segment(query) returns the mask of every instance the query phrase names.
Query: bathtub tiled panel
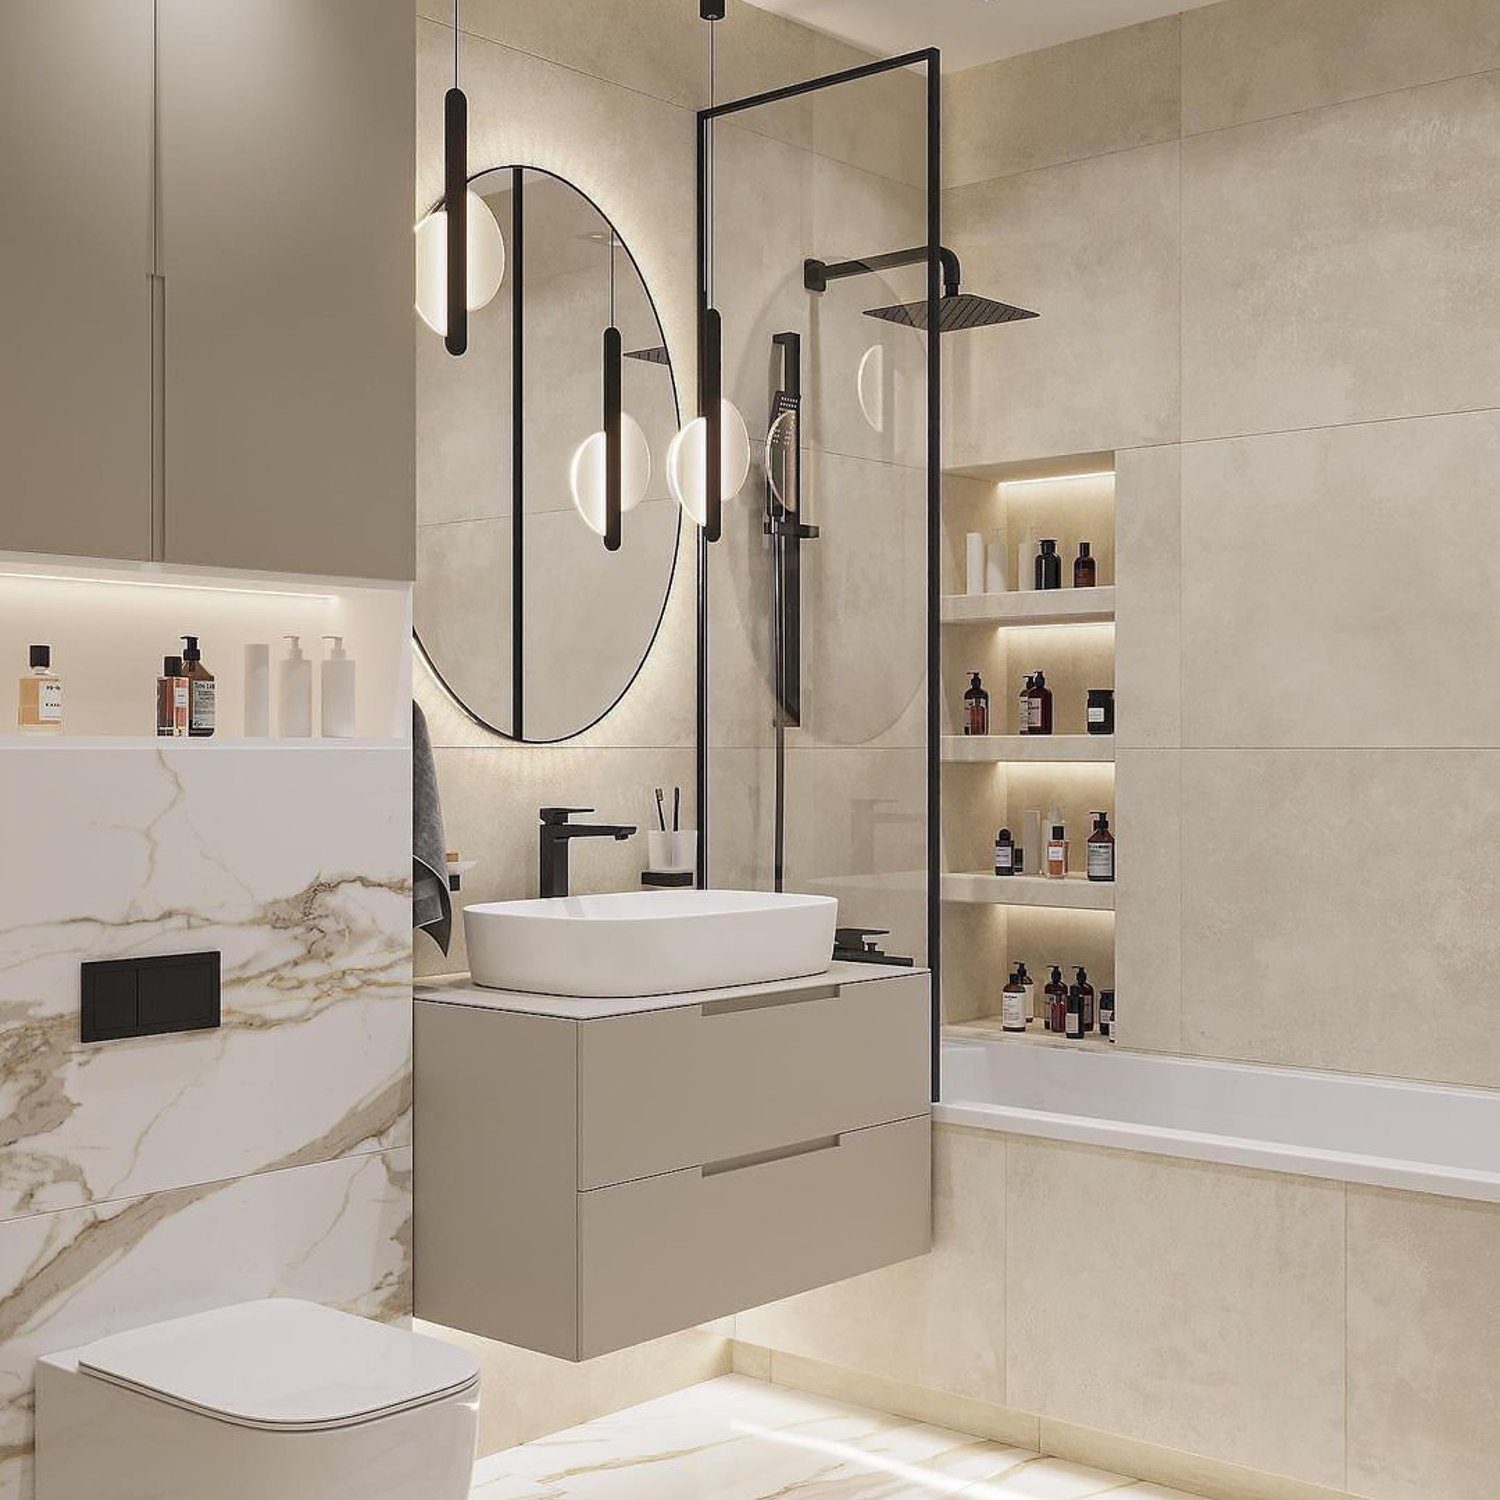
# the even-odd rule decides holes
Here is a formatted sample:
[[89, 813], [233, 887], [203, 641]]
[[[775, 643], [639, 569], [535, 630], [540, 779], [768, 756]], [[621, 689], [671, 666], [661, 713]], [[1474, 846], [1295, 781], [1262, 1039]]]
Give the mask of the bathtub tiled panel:
[[[409, 1127], [410, 971], [409, 756], [404, 749], [77, 748], [65, 746], [0, 750], [0, 822], [8, 852], [0, 881], [0, 1218], [76, 1207], [257, 1171], [316, 1147], [316, 1158], [406, 1143]], [[84, 1046], [77, 1042], [80, 962], [202, 950], [222, 951], [222, 1028], [212, 1031]]]
[[1348, 1489], [1378, 1500], [1493, 1500], [1498, 1488], [1496, 1454], [1500, 1449], [1500, 1219], [1500, 1206], [1349, 1188], [1349, 1372]]
[[354, 1156], [55, 1213], [35, 1214], [0, 1224], [0, 1500], [31, 1500], [33, 1363], [37, 1356], [119, 1331], [237, 1301], [274, 1296], [302, 1297], [375, 1318], [401, 1317], [410, 1310], [410, 1154], [405, 1149]]
[[1335, 1184], [1012, 1137], [1007, 1144], [1007, 1389], [1010, 1406], [1325, 1485], [1340, 1485], [1343, 1475], [1343, 1192]]

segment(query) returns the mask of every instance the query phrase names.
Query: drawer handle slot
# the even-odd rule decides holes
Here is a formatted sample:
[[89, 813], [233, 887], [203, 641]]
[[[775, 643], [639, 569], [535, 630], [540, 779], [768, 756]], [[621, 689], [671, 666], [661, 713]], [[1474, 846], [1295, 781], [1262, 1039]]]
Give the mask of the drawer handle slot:
[[798, 991], [743, 996], [704, 1002], [700, 1008], [702, 1016], [707, 1017], [839, 998], [841, 991], [840, 986], [834, 985]]
[[841, 1135], [833, 1135], [782, 1147], [726, 1159], [701, 1166], [700, 1171], [703, 1177], [722, 1175], [773, 1162], [790, 1159], [838, 1148], [842, 1142]]

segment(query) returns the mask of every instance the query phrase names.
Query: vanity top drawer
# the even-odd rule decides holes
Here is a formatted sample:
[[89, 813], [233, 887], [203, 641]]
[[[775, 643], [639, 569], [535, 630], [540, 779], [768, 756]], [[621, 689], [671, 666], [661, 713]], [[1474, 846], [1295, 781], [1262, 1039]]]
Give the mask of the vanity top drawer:
[[922, 974], [724, 1000], [585, 1023], [578, 1027], [578, 1185], [586, 1191], [922, 1114], [929, 1108], [929, 978]]
[[930, 1248], [930, 1122], [923, 1116], [790, 1147], [782, 1156], [722, 1162], [578, 1195], [578, 1358], [586, 1359], [924, 1253]]

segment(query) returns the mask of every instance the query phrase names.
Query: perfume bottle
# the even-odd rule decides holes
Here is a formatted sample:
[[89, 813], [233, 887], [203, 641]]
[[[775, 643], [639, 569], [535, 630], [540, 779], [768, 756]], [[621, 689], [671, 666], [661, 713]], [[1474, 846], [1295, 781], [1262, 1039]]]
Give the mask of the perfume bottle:
[[18, 680], [18, 729], [22, 735], [55, 735], [61, 733], [63, 725], [62, 683], [51, 665], [51, 648], [46, 645], [32, 645], [29, 649], [30, 672]]
[[1073, 566], [1073, 587], [1078, 588], [1093, 588], [1096, 583], [1096, 561], [1091, 554], [1091, 544], [1085, 540], [1079, 543], [1079, 552]]
[[156, 732], [159, 737], [186, 737], [189, 732], [189, 681], [184, 675], [182, 657], [174, 655], [164, 658], [162, 674], [156, 681]]

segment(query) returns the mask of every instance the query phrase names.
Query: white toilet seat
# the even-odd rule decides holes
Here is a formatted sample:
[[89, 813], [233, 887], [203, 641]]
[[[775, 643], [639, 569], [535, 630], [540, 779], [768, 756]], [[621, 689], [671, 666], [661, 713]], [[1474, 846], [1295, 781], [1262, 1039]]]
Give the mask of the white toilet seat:
[[440, 1341], [294, 1299], [272, 1299], [218, 1309], [107, 1337], [76, 1352], [80, 1372], [198, 1415], [262, 1431], [315, 1432], [353, 1427], [459, 1395], [477, 1385], [480, 1372], [472, 1356]]

